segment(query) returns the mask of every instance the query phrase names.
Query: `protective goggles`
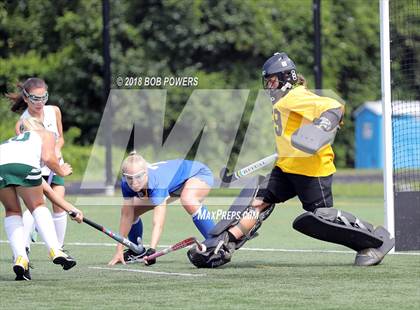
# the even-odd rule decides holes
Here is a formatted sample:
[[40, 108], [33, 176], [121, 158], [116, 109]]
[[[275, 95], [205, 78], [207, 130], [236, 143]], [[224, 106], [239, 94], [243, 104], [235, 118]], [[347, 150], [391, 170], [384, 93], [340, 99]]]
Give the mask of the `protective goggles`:
[[140, 182], [142, 181], [146, 174], [146, 172], [144, 171], [142, 171], [135, 174], [131, 174], [123, 173], [123, 176], [126, 178], [127, 182], [133, 182], [134, 180]]
[[38, 96], [31, 94], [30, 94], [24, 89], [23, 88], [23, 93], [29, 100], [32, 104], [45, 104], [48, 100], [48, 92], [44, 92], [46, 93], [42, 96]]

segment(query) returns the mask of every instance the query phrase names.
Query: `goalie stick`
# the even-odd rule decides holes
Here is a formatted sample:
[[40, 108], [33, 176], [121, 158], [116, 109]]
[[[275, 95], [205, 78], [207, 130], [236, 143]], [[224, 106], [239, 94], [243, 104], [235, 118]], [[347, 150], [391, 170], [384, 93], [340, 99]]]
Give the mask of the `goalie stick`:
[[276, 160], [278, 156], [277, 153], [275, 153], [245, 167], [231, 174], [230, 173], [228, 168], [226, 167], [222, 168], [220, 172], [220, 177], [223, 183], [228, 184], [233, 182], [258, 170], [262, 168], [267, 166]]

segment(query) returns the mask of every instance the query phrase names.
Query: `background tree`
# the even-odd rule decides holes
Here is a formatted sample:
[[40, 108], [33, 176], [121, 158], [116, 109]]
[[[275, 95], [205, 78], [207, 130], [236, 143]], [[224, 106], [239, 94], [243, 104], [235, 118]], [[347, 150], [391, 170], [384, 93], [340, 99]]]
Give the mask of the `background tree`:
[[[240, 88], [251, 89], [247, 112], [244, 116], [238, 139], [243, 137], [258, 91], [261, 87], [260, 72], [262, 63], [275, 51], [285, 51], [296, 62], [299, 71], [308, 78], [309, 87], [313, 87], [313, 53], [312, 0], [275, 0], [257, 1], [221, 0], [216, 2], [208, 0], [150, 1], [111, 1], [111, 47], [113, 87], [117, 76], [199, 76], [199, 88]], [[102, 86], [102, 30], [101, 1], [82, 0], [70, 1], [53, 1], [20, 0], [0, 2], [0, 92], [13, 91], [15, 83], [30, 76], [38, 76], [46, 80], [50, 88], [51, 102], [60, 105], [63, 111], [65, 128], [80, 127], [80, 137], [75, 140], [78, 144], [89, 144], [93, 142], [103, 109]], [[335, 91], [345, 100], [347, 111], [344, 127], [335, 143], [337, 165], [352, 167], [354, 159], [352, 111], [364, 101], [378, 99], [380, 95], [380, 65], [378, 1], [353, 0], [349, 1], [330, 0], [322, 2], [322, 27], [324, 87]], [[168, 93], [165, 126], [167, 135], [194, 88], [169, 88]], [[263, 149], [255, 149], [254, 158], [265, 154]], [[147, 115], [139, 113], [139, 121], [146, 120]], [[239, 143], [235, 150], [240, 151]]]

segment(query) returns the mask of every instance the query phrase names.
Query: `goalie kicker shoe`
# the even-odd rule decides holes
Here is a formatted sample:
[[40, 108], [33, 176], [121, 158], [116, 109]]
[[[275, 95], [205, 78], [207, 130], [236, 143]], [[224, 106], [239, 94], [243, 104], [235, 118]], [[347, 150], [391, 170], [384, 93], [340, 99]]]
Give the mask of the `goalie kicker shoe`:
[[27, 281], [31, 280], [31, 277], [29, 269], [30, 265], [29, 266], [29, 261], [22, 257], [23, 256], [18, 256], [14, 263], [13, 270], [15, 272], [16, 276], [15, 280], [17, 281], [21, 281], [23, 280]]
[[61, 249], [50, 249], [50, 257], [54, 264], [60, 265], [62, 266], [64, 270], [68, 270], [75, 266], [76, 262], [72, 257], [67, 254]]
[[391, 237], [390, 233], [382, 226], [378, 226], [374, 232], [379, 238], [383, 240], [383, 244], [377, 248], [369, 248], [359, 251], [356, 256], [355, 261], [355, 265], [360, 266], [374, 266], [380, 264], [383, 259], [388, 252], [394, 247], [395, 243], [395, 239]]
[[[196, 246], [194, 246], [187, 251], [187, 256], [192, 264], [199, 268], [215, 268], [223, 265], [230, 262], [232, 256], [236, 248], [237, 243], [230, 241], [228, 230], [224, 232], [218, 236], [209, 238], [205, 240], [203, 244], [206, 246], [206, 250], [203, 252], [198, 250]], [[240, 241], [236, 241], [239, 243]]]
[[138, 254], [133, 251], [130, 249], [125, 250], [123, 256], [124, 254], [124, 261], [128, 263], [143, 262], [142, 258], [146, 255], [146, 250], [144, 247], [142, 253]]

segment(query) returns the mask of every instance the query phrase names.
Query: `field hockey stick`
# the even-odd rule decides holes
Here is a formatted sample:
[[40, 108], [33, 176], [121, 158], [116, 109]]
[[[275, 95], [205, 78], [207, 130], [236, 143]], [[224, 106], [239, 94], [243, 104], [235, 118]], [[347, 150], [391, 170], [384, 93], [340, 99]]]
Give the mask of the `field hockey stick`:
[[230, 173], [228, 168], [226, 167], [222, 168], [220, 172], [220, 177], [223, 183], [227, 183], [227, 184], [235, 181], [256, 171], [262, 168], [267, 166], [273, 162], [277, 159], [278, 155], [279, 154], [275, 153], [245, 167], [231, 174], [228, 173]]
[[[105, 227], [90, 220], [85, 217], [83, 217], [83, 222], [96, 229], [102, 232], [111, 238], [127, 247], [137, 254], [140, 254], [144, 252], [144, 247], [140, 244], [138, 245], [125, 238], [118, 234], [113, 232]], [[70, 216], [75, 217], [76, 215], [73, 211], [69, 211], [71, 212], [68, 212]]]
[[[53, 179], [54, 173], [51, 169], [50, 172], [50, 173], [48, 177], [48, 182], [47, 180], [48, 185], [51, 185]], [[57, 142], [58, 139], [58, 135], [57, 133], [53, 133]], [[60, 158], [58, 158], [58, 159], [60, 163]]]
[[48, 180], [47, 181], [48, 185], [51, 185], [54, 174], [54, 173], [51, 169], [49, 176], [48, 175]]
[[143, 261], [152, 260], [157, 258], [158, 257], [165, 255], [169, 253], [186, 247], [191, 245], [196, 244], [199, 250], [201, 251], [205, 251], [205, 246], [199, 242], [198, 242], [196, 238], [192, 237], [190, 237], [175, 244], [169, 247], [159, 251], [153, 254], [143, 258]]

